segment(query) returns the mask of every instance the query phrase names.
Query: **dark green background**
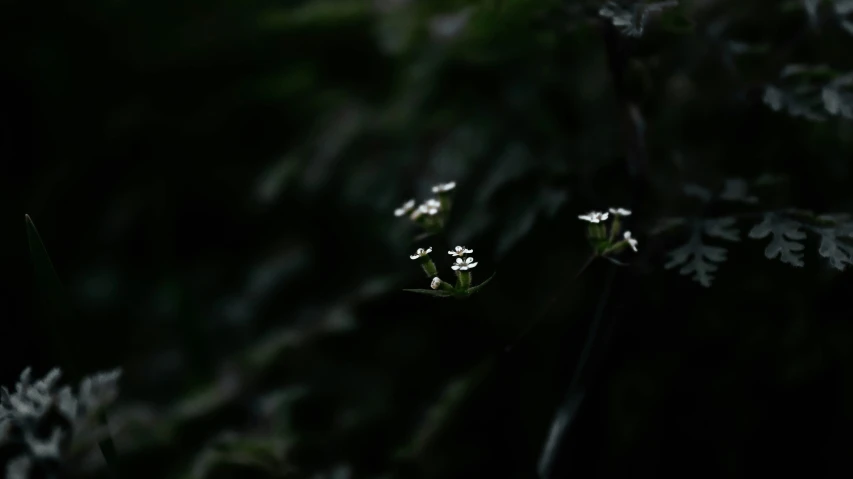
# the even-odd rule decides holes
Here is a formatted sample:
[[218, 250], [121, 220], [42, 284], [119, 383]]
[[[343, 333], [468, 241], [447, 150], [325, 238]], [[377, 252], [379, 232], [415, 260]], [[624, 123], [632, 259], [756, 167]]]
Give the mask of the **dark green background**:
[[[583, 378], [587, 396], [559, 456], [557, 477], [748, 477], [785, 472], [818, 477], [847, 477], [853, 440], [853, 333], [850, 273], [829, 269], [810, 238], [802, 270], [763, 257], [763, 240], [734, 243], [710, 290], [663, 268], [665, 253], [685, 238], [648, 234], [656, 219], [672, 215], [721, 215], [789, 206], [829, 213], [851, 211], [852, 123], [841, 118], [815, 124], [772, 111], [761, 103], [761, 88], [787, 63], [825, 64], [849, 72], [853, 38], [830, 22], [813, 31], [799, 2], [683, 2], [694, 30], [680, 33], [656, 16], [641, 39], [620, 38], [595, 17], [600, 2], [519, 1], [368, 2], [363, 0], [90, 2], [1, 1], [0, 156], [3, 160], [3, 296], [0, 377], [8, 386], [28, 364], [41, 375], [54, 365], [86, 373], [119, 366], [125, 371], [113, 421], [151, 411], [115, 436], [126, 477], [184, 477], [217, 434], [232, 430], [240, 437], [223, 456], [244, 453], [264, 458], [251, 473], [220, 464], [208, 477], [305, 477], [348, 464], [354, 477], [532, 477], [553, 414], [569, 385], [596, 309], [602, 307], [602, 328]], [[449, 276], [447, 249], [461, 242], [476, 250], [475, 283], [498, 271], [490, 286], [467, 301], [442, 300], [401, 292], [429, 284], [407, 255], [431, 245], [441, 273]], [[626, 269], [598, 260], [573, 283], [572, 278], [590, 253], [577, 214], [612, 206], [634, 208], [629, 226], [640, 241], [640, 254], [622, 256]], [[23, 218], [30, 213], [77, 312], [59, 336], [33, 279]], [[457, 180], [454, 210], [446, 234], [416, 242], [417, 230], [391, 212], [410, 197], [427, 198], [431, 184]], [[725, 177], [756, 178], [765, 172], [785, 177], [785, 182], [759, 191], [759, 205], [699, 205], [681, 193], [685, 181], [716, 188]], [[623, 123], [626, 101], [638, 106], [645, 120], [645, 167], [635, 170], [637, 149]], [[557, 296], [544, 321], [510, 353], [501, 352]], [[270, 459], [245, 437], [269, 446], [284, 441], [285, 459]], [[730, 39], [762, 47], [756, 54], [732, 55]], [[444, 38], [429, 27], [448, 30], [471, 8], [466, 27]], [[63, 364], [54, 342], [74, 346], [73, 365]], [[276, 391], [291, 395], [264, 410], [263, 400]]]

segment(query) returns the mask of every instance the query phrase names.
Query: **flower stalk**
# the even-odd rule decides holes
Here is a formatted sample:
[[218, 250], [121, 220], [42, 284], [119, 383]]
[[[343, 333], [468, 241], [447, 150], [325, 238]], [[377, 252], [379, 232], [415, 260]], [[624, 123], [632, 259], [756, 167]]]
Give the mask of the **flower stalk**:
[[430, 247], [426, 249], [420, 248], [412, 255], [410, 255], [410, 259], [418, 261], [428, 278], [432, 278], [438, 275], [437, 269], [429, 254], [433, 249]]
[[431, 290], [407, 289], [407, 291], [442, 297], [454, 297], [458, 299], [464, 299], [478, 291], [490, 281], [494, 275], [475, 287], [472, 283], [472, 270], [479, 264], [469, 254], [473, 253], [473, 250], [463, 246], [458, 246], [448, 252], [449, 255], [454, 256], [455, 260], [451, 267], [456, 276], [456, 283], [452, 285], [439, 278], [434, 264], [427, 254], [432, 251], [431, 247], [427, 249], [419, 248], [415, 254], [410, 256], [413, 261], [417, 259], [432, 280], [430, 284]]
[[[622, 231], [622, 217], [631, 216], [631, 211], [623, 208], [611, 208], [606, 212], [592, 211], [584, 215], [579, 215], [578, 218], [589, 223], [587, 234], [588, 239], [593, 250], [593, 257], [603, 257], [617, 264], [622, 264], [609, 256], [618, 253], [629, 247], [636, 253], [638, 241], [632, 237], [630, 231]], [[608, 226], [605, 222], [608, 218], [613, 218]], [[617, 241], [620, 232], [623, 238]]]
[[457, 271], [457, 288], [462, 290], [466, 290], [470, 287], [471, 283], [471, 273], [466, 271]]

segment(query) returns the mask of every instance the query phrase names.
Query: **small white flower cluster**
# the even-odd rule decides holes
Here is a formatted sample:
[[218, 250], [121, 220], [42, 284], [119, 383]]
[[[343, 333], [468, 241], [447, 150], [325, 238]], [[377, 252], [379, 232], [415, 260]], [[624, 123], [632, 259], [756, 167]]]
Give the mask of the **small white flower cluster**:
[[[451, 265], [451, 269], [457, 272], [458, 274], [467, 272], [475, 268], [478, 264], [473, 257], [465, 256], [473, 253], [473, 249], [468, 248], [464, 246], [457, 246], [452, 250], [448, 251], [448, 254], [455, 257], [455, 262]], [[425, 257], [432, 251], [431, 247], [427, 248], [418, 248], [414, 254], [409, 256], [411, 260], [419, 260]], [[442, 281], [438, 276], [434, 276], [431, 282], [432, 289], [438, 289], [442, 286]]]
[[[619, 233], [619, 218], [632, 215], [630, 210], [622, 208], [611, 208], [606, 212], [592, 211], [584, 215], [579, 215], [578, 219], [588, 222], [592, 225], [597, 225], [607, 220], [613, 214], [613, 221], [610, 232], [610, 241], [614, 240], [614, 236]], [[634, 252], [638, 251], [637, 247], [638, 241], [633, 238], [630, 231], [623, 232], [623, 242], [629, 246]], [[601, 236], [605, 237], [606, 230], [603, 226], [597, 229], [591, 225], [590, 231], [601, 231]]]
[[450, 182], [436, 185], [432, 187], [432, 192], [437, 194], [440, 193], [444, 193], [448, 192], [452, 190], [456, 187], [456, 183], [453, 181]]
[[633, 213], [631, 211], [623, 208], [609, 208], [609, 212], [602, 212], [592, 211], [585, 215], [579, 215], [578, 218], [585, 221], [592, 223], [599, 223], [608, 219], [609, 215], [612, 214], [616, 216], [629, 216]]
[[438, 194], [439, 198], [431, 198], [416, 207], [416, 200], [411, 198], [393, 212], [396, 217], [408, 215], [411, 220], [417, 222], [428, 229], [440, 228], [443, 224], [444, 218], [441, 217], [446, 214], [449, 207], [449, 201], [447, 196], [456, 186], [456, 182], [449, 182], [436, 185], [432, 187], [432, 192]]
[[469, 257], [465, 258], [465, 255], [473, 253], [473, 249], [469, 249], [464, 246], [456, 246], [454, 250], [448, 251], [448, 254], [456, 257], [455, 263], [450, 267], [455, 271], [467, 271], [476, 267], [478, 263], [474, 261], [473, 257]]

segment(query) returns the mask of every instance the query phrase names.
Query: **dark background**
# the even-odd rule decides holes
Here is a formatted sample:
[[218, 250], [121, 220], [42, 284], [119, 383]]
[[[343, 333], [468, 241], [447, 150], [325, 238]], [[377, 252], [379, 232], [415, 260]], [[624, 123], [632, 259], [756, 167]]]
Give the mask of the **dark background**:
[[[849, 72], [853, 37], [829, 20], [829, 4], [820, 8], [821, 29], [812, 29], [800, 2], [683, 1], [692, 31], [676, 31], [654, 17], [643, 37], [629, 40], [595, 15], [601, 2], [325, 0], [294, 2], [176, 1], [1, 2], [0, 156], [3, 160], [3, 306], [0, 342], [0, 384], [11, 385], [28, 364], [40, 375], [55, 365], [80, 374], [122, 367], [122, 398], [110, 415], [125, 477], [184, 477], [214, 450], [217, 464], [194, 477], [532, 477], [555, 411], [564, 397], [597, 314], [601, 325], [581, 381], [587, 394], [558, 456], [554, 477], [684, 476], [741, 477], [787, 472], [817, 477], [849, 477], [853, 418], [853, 333], [850, 273], [830, 269], [809, 237], [803, 267], [798, 269], [763, 256], [766, 240], [746, 239], [751, 219], [737, 223], [744, 241], [732, 245], [710, 289], [663, 267], [666, 252], [685, 240], [679, 233], [651, 234], [656, 220], [669, 215], [736, 215], [792, 206], [822, 212], [850, 212], [853, 129], [846, 118], [811, 123], [764, 106], [761, 90], [788, 63], [824, 64]], [[493, 283], [468, 301], [442, 300], [400, 291], [428, 286], [408, 254], [431, 245], [440, 271], [449, 276], [447, 250], [458, 243], [475, 249], [475, 283], [498, 271]], [[628, 268], [598, 260], [573, 281], [589, 253], [578, 213], [614, 206], [633, 208], [628, 224], [640, 242], [640, 253], [620, 255]], [[76, 313], [53, 328], [29, 258], [24, 213], [32, 216]], [[452, 180], [458, 183], [450, 224], [443, 234], [414, 242], [419, 230], [391, 212], [410, 197], [426, 199], [431, 185]], [[688, 181], [716, 190], [727, 177], [754, 180], [765, 173], [782, 180], [753, 192], [758, 204], [700, 203], [682, 193]], [[543, 319], [510, 353], [502, 352], [531, 322]], [[103, 477], [104, 470], [79, 460], [80, 477]], [[753, 45], [752, 53], [733, 54], [732, 40]], [[644, 129], [629, 115], [633, 104], [641, 113]], [[62, 357], [57, 342], [75, 351]]]

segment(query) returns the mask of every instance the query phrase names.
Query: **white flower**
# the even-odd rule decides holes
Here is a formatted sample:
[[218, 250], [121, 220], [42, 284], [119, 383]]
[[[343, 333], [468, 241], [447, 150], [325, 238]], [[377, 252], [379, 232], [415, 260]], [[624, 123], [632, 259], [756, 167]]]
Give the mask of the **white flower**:
[[465, 255], [465, 254], [469, 254], [473, 253], [473, 249], [467, 249], [466, 247], [462, 246], [456, 246], [454, 250], [455, 251], [448, 251], [448, 254], [455, 256], [461, 257]]
[[432, 251], [432, 247], [430, 247], [426, 249], [426, 250], [422, 248], [418, 248], [415, 254], [414, 255], [410, 255], [410, 259], [415, 260], [428, 254]]
[[426, 213], [430, 215], [436, 215], [440, 211], [441, 205], [440, 201], [434, 198], [426, 200], [425, 205], [427, 209]]
[[405, 203], [399, 208], [395, 209], [394, 214], [397, 217], [403, 216], [413, 210], [415, 206], [415, 199], [411, 199]]
[[432, 192], [434, 193], [438, 193], [447, 192], [452, 190], [456, 187], [456, 183], [452, 181], [450, 182], [436, 185], [432, 187]]
[[474, 261], [472, 257], [469, 257], [464, 260], [461, 258], [457, 258], [456, 263], [451, 267], [453, 270], [457, 270], [466, 271], [473, 268], [477, 266], [478, 263]]
[[439, 288], [442, 282], [442, 280], [438, 277], [434, 277], [431, 282], [431, 288], [435, 290]]
[[638, 251], [637, 248], [638, 241], [636, 239], [632, 238], [631, 233], [630, 231], [625, 231], [623, 235], [624, 239], [628, 242], [629, 246], [636, 252]]
[[411, 219], [415, 220], [420, 216], [424, 214], [435, 215], [439, 213], [441, 205], [440, 201], [434, 198], [432, 198], [418, 206], [418, 208], [411, 213]]
[[598, 223], [605, 220], [609, 217], [609, 213], [605, 212], [599, 212], [593, 211], [585, 215], [579, 215], [578, 218], [582, 220], [587, 221], [591, 223]]
[[611, 213], [618, 216], [629, 216], [631, 215], [631, 211], [623, 208], [610, 208], [609, 211]]

